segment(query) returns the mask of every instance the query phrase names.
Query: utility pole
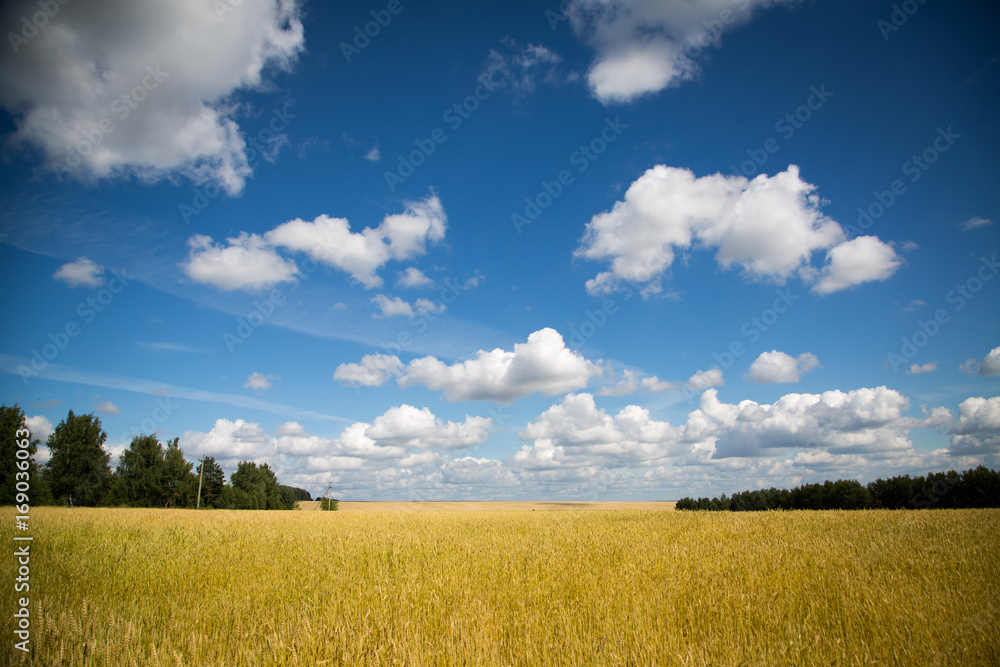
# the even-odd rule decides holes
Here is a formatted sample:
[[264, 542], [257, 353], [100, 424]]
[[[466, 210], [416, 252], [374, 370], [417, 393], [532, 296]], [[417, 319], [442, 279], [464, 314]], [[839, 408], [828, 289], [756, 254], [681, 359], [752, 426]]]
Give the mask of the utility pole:
[[204, 469], [205, 457], [203, 456], [199, 470], [199, 484], [198, 488], [196, 506], [196, 510], [200, 508], [200, 496], [202, 485], [202, 480]]

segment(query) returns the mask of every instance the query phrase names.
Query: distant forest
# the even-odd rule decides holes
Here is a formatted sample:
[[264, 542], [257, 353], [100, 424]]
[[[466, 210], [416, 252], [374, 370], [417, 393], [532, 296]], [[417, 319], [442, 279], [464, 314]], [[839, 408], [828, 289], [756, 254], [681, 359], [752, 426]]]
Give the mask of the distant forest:
[[961, 473], [952, 470], [913, 478], [907, 475], [875, 480], [866, 485], [853, 480], [843, 480], [801, 485], [790, 490], [773, 488], [740, 492], [728, 497], [724, 494], [716, 498], [682, 498], [676, 505], [676, 510], [749, 511], [808, 509], [862, 509], [991, 508], [1000, 507], [1000, 473], [981, 465]]
[[[26, 416], [18, 406], [0, 408], [0, 505], [22, 504], [25, 495], [30, 506], [49, 505], [151, 507], [242, 509], [294, 509], [297, 502], [312, 500], [307, 490], [280, 484], [269, 464], [241, 460], [227, 483], [223, 470], [213, 457], [205, 457], [198, 467], [186, 460], [176, 437], [164, 446], [154, 435], [137, 435], [121, 455], [115, 470], [110, 465], [110, 454], [103, 448], [107, 435], [95, 414], [76, 415], [72, 410], [49, 436], [46, 443], [52, 454], [46, 465], [38, 466], [34, 459], [39, 441], [18, 436], [27, 432]], [[30, 440], [27, 447], [19, 447], [17, 443]], [[23, 492], [25, 478], [30, 488]]]

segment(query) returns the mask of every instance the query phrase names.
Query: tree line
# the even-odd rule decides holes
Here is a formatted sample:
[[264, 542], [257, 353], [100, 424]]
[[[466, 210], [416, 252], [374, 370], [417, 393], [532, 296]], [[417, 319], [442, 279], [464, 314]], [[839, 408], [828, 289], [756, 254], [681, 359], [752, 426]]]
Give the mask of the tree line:
[[866, 509], [991, 508], [1000, 507], [1000, 473], [981, 465], [960, 473], [953, 470], [912, 477], [905, 475], [876, 480], [865, 485], [855, 480], [842, 480], [800, 485], [790, 490], [774, 488], [742, 491], [729, 497], [725, 494], [715, 498], [683, 498], [676, 503], [676, 510], [749, 511], [808, 509]]
[[312, 499], [306, 490], [281, 484], [268, 464], [241, 460], [227, 483], [223, 470], [213, 457], [206, 457], [196, 466], [186, 460], [176, 437], [164, 446], [154, 435], [137, 435], [121, 455], [116, 468], [111, 469], [110, 454], [103, 448], [107, 435], [95, 414], [77, 415], [71, 410], [46, 439], [51, 455], [46, 464], [39, 466], [35, 461], [39, 439], [31, 440], [27, 449], [29, 458], [17, 459], [16, 431], [27, 428], [25, 413], [16, 404], [12, 407], [0, 406], [0, 505], [14, 504], [16, 496], [16, 473], [25, 466], [18, 466], [19, 459], [27, 462], [30, 505], [45, 505], [155, 507], [238, 509], [294, 509], [297, 502]]

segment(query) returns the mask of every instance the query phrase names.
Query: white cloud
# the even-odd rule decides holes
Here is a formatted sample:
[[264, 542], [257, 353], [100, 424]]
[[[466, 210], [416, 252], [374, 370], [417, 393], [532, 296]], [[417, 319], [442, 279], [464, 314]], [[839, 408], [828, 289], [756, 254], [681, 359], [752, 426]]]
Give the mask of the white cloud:
[[313, 259], [346, 272], [355, 280], [368, 288], [379, 287], [383, 281], [375, 272], [390, 260], [404, 260], [425, 254], [427, 244], [441, 241], [445, 236], [446, 216], [439, 198], [434, 194], [422, 200], [405, 203], [404, 213], [387, 215], [377, 228], [366, 227], [360, 232], [352, 232], [346, 219], [321, 215], [311, 222], [296, 219], [283, 224], [265, 234], [266, 240], [271, 244], [306, 253]]
[[987, 376], [1000, 375], [1000, 347], [996, 347], [991, 350], [979, 366], [978, 371], [979, 375]]
[[707, 442], [715, 458], [760, 456], [770, 450], [789, 448], [806, 450], [823, 449], [835, 455], [846, 454], [880, 455], [886, 452], [911, 451], [912, 445], [905, 435], [909, 428], [902, 418], [909, 404], [906, 398], [894, 390], [879, 387], [853, 390], [849, 392], [829, 391], [819, 394], [786, 394], [771, 405], [761, 405], [747, 399], [736, 405], [720, 403], [714, 389], [707, 390], [702, 397], [699, 409], [691, 413], [685, 426], [685, 438], [690, 443]]
[[99, 413], [111, 415], [121, 415], [121, 409], [111, 401], [101, 401], [95, 404], [95, 410]]
[[926, 306], [927, 302], [921, 299], [914, 299], [902, 309], [901, 308], [902, 312], [915, 312], [921, 308]]
[[433, 281], [417, 268], [409, 266], [406, 270], [398, 273], [397, 278], [396, 285], [403, 288], [418, 288], [433, 285]]
[[820, 294], [827, 294], [849, 288], [866, 282], [886, 280], [894, 274], [903, 261], [892, 247], [873, 236], [862, 236], [839, 244], [827, 252], [827, 261], [821, 272], [819, 281], [812, 290]]
[[585, 387], [591, 378], [602, 374], [601, 362], [594, 363], [566, 347], [561, 335], [555, 329], [545, 328], [529, 335], [526, 343], [515, 344], [513, 351], [495, 349], [489, 352], [480, 350], [475, 357], [449, 366], [432, 356], [415, 359], [408, 364], [398, 381], [401, 388], [422, 384], [432, 389], [442, 391], [448, 401], [475, 400], [489, 400], [504, 403], [535, 393], [550, 395], [572, 391]]
[[333, 379], [348, 384], [364, 386], [381, 386], [391, 377], [398, 376], [403, 370], [403, 365], [397, 356], [378, 353], [363, 356], [361, 362], [341, 364], [337, 367], [333, 375]]
[[445, 422], [438, 418], [427, 408], [418, 409], [405, 404], [398, 407], [391, 408], [374, 420], [373, 425], [364, 431], [366, 436], [382, 444], [402, 447], [446, 451], [471, 448], [487, 441], [494, 421], [490, 418], [467, 416], [464, 422]]
[[190, 248], [188, 258], [182, 265], [183, 270], [193, 280], [227, 291], [239, 289], [257, 291], [265, 289], [279, 283], [294, 280], [299, 273], [294, 261], [283, 258], [258, 235], [243, 232], [237, 237], [227, 239], [227, 245], [214, 244], [210, 236], [194, 235], [187, 241]]
[[514, 38], [507, 37], [501, 40], [501, 47], [491, 49], [488, 57], [478, 79], [490, 85], [492, 89], [509, 89], [515, 96], [520, 97], [532, 93], [540, 83], [557, 84], [561, 79], [557, 67], [561, 60], [559, 56], [544, 46], [531, 44], [521, 47]]
[[566, 12], [578, 37], [588, 43], [596, 51], [596, 58], [588, 73], [588, 81], [592, 94], [603, 103], [630, 101], [645, 94], [661, 90], [693, 76], [697, 71], [696, 57], [701, 50], [709, 46], [719, 46], [722, 32], [749, 21], [755, 9], [789, 3], [793, 0], [693, 0], [685, 2], [654, 2], [647, 0], [577, 0], [567, 6]]
[[429, 409], [418, 409], [408, 405], [402, 405], [388, 410], [371, 423], [357, 422], [346, 427], [339, 436], [332, 438], [308, 435], [303, 426], [296, 422], [284, 422], [270, 436], [260, 424], [241, 420], [218, 419], [209, 432], [186, 431], [182, 437], [182, 447], [189, 457], [213, 456], [231, 466], [241, 459], [280, 465], [296, 464], [310, 472], [355, 470], [369, 474], [378, 470], [401, 466], [438, 463], [441, 459], [437, 452], [467, 449], [480, 445], [488, 439], [493, 425], [493, 419], [469, 416], [462, 422], [444, 421], [434, 416]]
[[950, 452], [952, 456], [989, 454], [1000, 451], [1000, 396], [991, 398], [971, 397], [962, 402], [959, 407], [959, 419], [950, 430], [952, 434]]
[[243, 386], [245, 388], [251, 388], [257, 391], [262, 391], [270, 388], [275, 377], [271, 375], [265, 375], [258, 372], [253, 372], [247, 379]]
[[[672, 266], [676, 250], [686, 250], [695, 245], [714, 249], [717, 263], [724, 268], [739, 266], [747, 278], [782, 281], [798, 273], [807, 278], [816, 272], [809, 264], [814, 251], [828, 249], [843, 241], [845, 233], [838, 223], [822, 214], [814, 186], [802, 180], [796, 165], [771, 177], [761, 173], [751, 181], [741, 176], [711, 175], [697, 178], [687, 169], [658, 165], [648, 170], [628, 188], [624, 199], [591, 219], [575, 255], [589, 260], [609, 262], [609, 268], [586, 283], [590, 294], [605, 294], [620, 288], [623, 282], [644, 283], [646, 292], [660, 292], [659, 278]], [[856, 244], [837, 254], [836, 277], [841, 278], [840, 266], [855, 255]]]
[[[17, 130], [13, 140], [42, 148], [49, 168], [83, 178], [106, 178], [129, 174], [149, 182], [178, 173], [196, 182], [214, 181], [231, 194], [239, 194], [251, 172], [252, 147], [248, 149], [235, 119], [237, 92], [267, 89], [265, 73], [275, 69], [290, 69], [305, 40], [297, 0], [244, 0], [238, 3], [181, 2], [160, 4], [153, 8], [124, 0], [109, 0], [99, 3], [67, 3], [32, 40], [0, 53], [0, 103], [13, 113]], [[8, 2], [2, 13], [3, 25], [20, 25], [20, 18], [37, 10], [37, 1]], [[278, 129], [277, 145], [287, 141]]]
[[275, 434], [279, 436], [299, 436], [303, 437], [307, 435], [306, 429], [302, 425], [295, 421], [281, 423], [275, 430]]
[[274, 439], [268, 435], [260, 424], [239, 419], [232, 421], [220, 417], [209, 432], [184, 431], [181, 440], [182, 448], [189, 458], [199, 458], [203, 456], [211, 456], [225, 461], [246, 460], [256, 461], [276, 457], [277, 449]]
[[985, 218], [976, 216], [960, 224], [961, 231], [967, 231], [978, 228], [991, 225], [992, 224], [992, 220]]
[[656, 393], [666, 391], [673, 387], [673, 383], [662, 381], [656, 376], [639, 377], [638, 373], [632, 370], [627, 369], [622, 372], [620, 380], [614, 384], [599, 389], [597, 393], [602, 396], [625, 396], [641, 390]]
[[38, 439], [40, 442], [40, 446], [44, 445], [53, 430], [53, 425], [49, 419], [41, 415], [37, 415], [24, 418], [31, 435], [32, 439]]
[[372, 315], [377, 318], [384, 318], [398, 316], [412, 317], [416, 315], [440, 314], [446, 311], [447, 307], [442, 303], [423, 298], [417, 299], [413, 305], [398, 297], [389, 297], [380, 294], [370, 300], [377, 305], [380, 312]]
[[105, 269], [86, 257], [81, 257], [73, 262], [62, 265], [53, 275], [55, 279], [60, 280], [75, 288], [79, 286], [98, 287], [104, 283], [103, 274]]
[[447, 306], [442, 302], [435, 302], [426, 298], [418, 298], [414, 304], [414, 310], [417, 315], [436, 315], [444, 313], [447, 310]]
[[409, 303], [398, 297], [390, 297], [380, 294], [370, 300], [378, 306], [380, 312], [373, 314], [373, 317], [379, 317], [384, 318], [398, 316], [412, 317], [414, 314], [413, 308]]
[[381, 157], [379, 148], [377, 145], [371, 149], [364, 155], [364, 159], [371, 162], [378, 162]]
[[667, 457], [680, 453], [680, 431], [669, 423], [652, 419], [648, 410], [632, 405], [626, 407], [613, 417], [598, 409], [591, 394], [568, 394], [560, 403], [549, 408], [519, 433], [521, 440], [534, 440], [533, 444], [523, 446], [514, 458], [515, 464], [522, 467], [537, 469], [571, 466], [600, 465], [614, 467], [651, 465], [664, 461]]
[[707, 370], [697, 372], [689, 378], [687, 385], [691, 390], [700, 391], [716, 386], [722, 386], [724, 382], [723, 372], [718, 367], [714, 367]]
[[921, 374], [932, 372], [937, 369], [937, 362], [929, 362], [921, 365], [912, 364], [910, 369], [905, 372], [912, 375]]
[[796, 358], [778, 350], [773, 350], [769, 352], [762, 352], [749, 368], [747, 376], [752, 381], [764, 384], [775, 383], [787, 383], [798, 382], [802, 374], [811, 370], [819, 365], [818, 357], [810, 353], [803, 353]]
[[984, 376], [1000, 375], [1000, 347], [995, 347], [981, 360], [973, 357], [967, 358], [965, 362], [960, 365], [960, 370], [971, 375], [978, 374]]

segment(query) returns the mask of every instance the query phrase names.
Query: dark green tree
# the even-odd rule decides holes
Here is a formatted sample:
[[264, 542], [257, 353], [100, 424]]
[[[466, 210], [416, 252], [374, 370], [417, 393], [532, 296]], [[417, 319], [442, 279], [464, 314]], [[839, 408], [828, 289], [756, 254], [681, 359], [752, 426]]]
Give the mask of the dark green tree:
[[186, 460], [179, 446], [179, 438], [169, 441], [164, 456], [165, 506], [170, 507], [194, 507], [197, 493], [197, 478], [192, 472], [193, 464]]
[[67, 416], [55, 429], [46, 442], [52, 455], [46, 466], [44, 474], [53, 495], [58, 501], [78, 506], [96, 506], [105, 500], [112, 486], [114, 477], [110, 465], [110, 454], [102, 447], [108, 435], [103, 431], [99, 418], [92, 413], [78, 416], [71, 409]]
[[237, 496], [236, 509], [288, 509], [283, 501], [275, 473], [266, 463], [259, 466], [254, 462], [240, 461], [237, 468], [230, 477], [230, 483]]
[[[224, 507], [220, 502], [223, 493], [226, 488], [225, 475], [223, 470], [213, 457], [204, 457], [203, 463], [200, 463], [195, 473], [195, 489], [197, 494], [197, 479], [201, 474], [201, 507]], [[205, 468], [202, 474], [202, 464]]]
[[[35, 459], [39, 442], [28, 429], [26, 416], [18, 405], [12, 407], [0, 406], [0, 505], [21, 504], [17, 502], [17, 486], [19, 482], [28, 484], [27, 494], [29, 507], [51, 503], [51, 495], [47, 486], [41, 477]], [[28, 447], [20, 447], [18, 443], [28, 442]], [[19, 450], [27, 453], [18, 455]]]
[[133, 438], [130, 447], [121, 454], [115, 476], [115, 500], [136, 507], [156, 507], [164, 505], [166, 494], [166, 471], [163, 446], [155, 436], [140, 435]]

